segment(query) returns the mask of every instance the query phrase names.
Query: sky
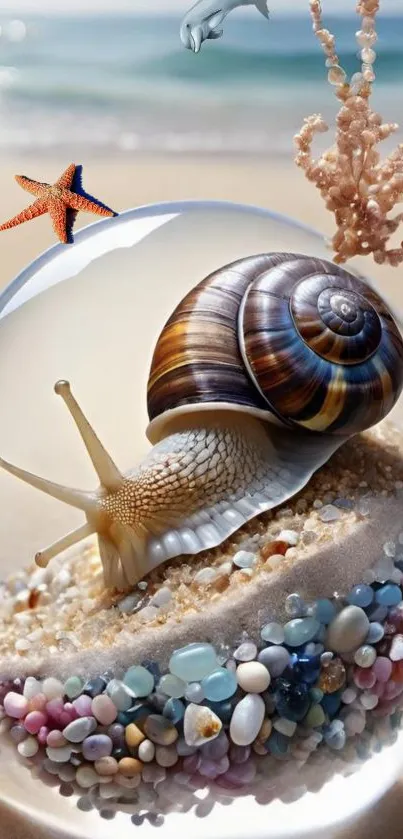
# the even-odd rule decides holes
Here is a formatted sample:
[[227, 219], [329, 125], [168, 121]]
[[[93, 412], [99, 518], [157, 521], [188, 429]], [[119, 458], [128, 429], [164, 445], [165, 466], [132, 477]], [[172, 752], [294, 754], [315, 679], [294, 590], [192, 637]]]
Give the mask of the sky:
[[[15, 16], [35, 12], [55, 13], [60, 12], [82, 13], [95, 12], [136, 12], [159, 13], [168, 11], [185, 12], [192, 4], [192, 0], [0, 0], [0, 16], [7, 11]], [[282, 12], [303, 14], [308, 8], [308, 0], [269, 0], [269, 8], [276, 14]], [[354, 12], [356, 0], [322, 0], [324, 14]], [[403, 8], [403, 0], [381, 0], [381, 9], [383, 14], [402, 12]]]

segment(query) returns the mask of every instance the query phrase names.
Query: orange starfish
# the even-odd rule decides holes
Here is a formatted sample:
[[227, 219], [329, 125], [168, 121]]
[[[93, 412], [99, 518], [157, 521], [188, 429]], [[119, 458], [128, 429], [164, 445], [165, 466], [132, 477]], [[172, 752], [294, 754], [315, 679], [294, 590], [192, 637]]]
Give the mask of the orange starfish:
[[9, 229], [46, 213], [50, 215], [54, 230], [61, 242], [66, 243], [71, 241], [71, 231], [78, 211], [84, 211], [94, 213], [101, 216], [114, 216], [118, 214], [97, 200], [80, 192], [75, 191], [74, 184], [81, 185], [81, 168], [72, 163], [53, 185], [36, 181], [21, 175], [15, 176], [16, 181], [27, 191], [34, 195], [38, 196], [36, 200], [24, 210], [0, 226], [0, 231]]

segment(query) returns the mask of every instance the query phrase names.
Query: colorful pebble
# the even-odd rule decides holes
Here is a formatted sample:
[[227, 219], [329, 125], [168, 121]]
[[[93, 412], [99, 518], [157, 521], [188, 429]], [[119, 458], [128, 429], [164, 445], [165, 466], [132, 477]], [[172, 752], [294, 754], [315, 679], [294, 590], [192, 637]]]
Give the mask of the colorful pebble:
[[329, 626], [326, 639], [326, 646], [335, 652], [340, 653], [347, 653], [355, 650], [362, 644], [367, 636], [369, 628], [369, 621], [367, 615], [360, 607], [353, 605], [349, 605], [342, 610], [334, 619]]
[[202, 644], [194, 643], [186, 646], [175, 651], [171, 657], [169, 664], [169, 669], [172, 674], [187, 682], [193, 682], [198, 681], [209, 675], [216, 669], [218, 664], [216, 653], [213, 646], [209, 644]]
[[[218, 702], [223, 701], [233, 696], [237, 689], [237, 678], [231, 671], [225, 668], [218, 668], [202, 680], [201, 685], [205, 698], [211, 701]], [[245, 663], [238, 666], [237, 675], [241, 667], [248, 667], [250, 663]]]

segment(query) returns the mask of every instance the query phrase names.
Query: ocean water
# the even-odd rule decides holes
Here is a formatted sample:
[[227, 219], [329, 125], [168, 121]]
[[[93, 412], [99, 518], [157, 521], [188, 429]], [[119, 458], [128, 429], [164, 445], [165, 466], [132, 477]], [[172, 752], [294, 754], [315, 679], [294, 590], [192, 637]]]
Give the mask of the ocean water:
[[[293, 138], [305, 115], [320, 111], [332, 123], [338, 104], [327, 81], [323, 55], [311, 29], [309, 15], [266, 21], [253, 10], [246, 16], [235, 13], [227, 20], [223, 39], [206, 43], [197, 57], [183, 48], [179, 38], [180, 17], [148, 16], [24, 18], [25, 37], [9, 39], [7, 20], [0, 18], [3, 34], [0, 38], [0, 153], [50, 152], [68, 148], [72, 153], [90, 149], [94, 154], [146, 152], [192, 153], [259, 153], [290, 156]], [[374, 103], [385, 119], [403, 123], [403, 16], [379, 18]], [[358, 18], [326, 19], [326, 24], [337, 36], [338, 55], [349, 74], [359, 69], [354, 36]]]

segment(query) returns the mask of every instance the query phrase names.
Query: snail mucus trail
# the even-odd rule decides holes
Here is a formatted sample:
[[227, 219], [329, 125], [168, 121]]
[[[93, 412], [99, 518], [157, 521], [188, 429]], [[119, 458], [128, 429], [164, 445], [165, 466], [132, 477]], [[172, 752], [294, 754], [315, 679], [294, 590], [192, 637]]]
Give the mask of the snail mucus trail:
[[55, 387], [72, 415], [100, 480], [100, 487], [91, 493], [70, 489], [32, 475], [0, 459], [0, 466], [29, 484], [85, 513], [86, 523], [36, 556], [37, 565], [46, 566], [51, 558], [93, 533], [97, 533], [106, 586], [125, 591], [155, 567], [171, 558], [216, 547], [253, 517], [278, 505], [297, 493], [317, 470], [346, 439], [380, 421], [395, 404], [403, 385], [403, 341], [393, 318], [380, 297], [362, 280], [328, 261], [297, 254], [277, 253], [242, 258], [212, 273], [185, 296], [164, 327], [154, 351], [148, 385], [149, 439], [154, 446], [137, 468], [122, 474], [102, 445], [73, 396], [68, 383], [60, 380]]

